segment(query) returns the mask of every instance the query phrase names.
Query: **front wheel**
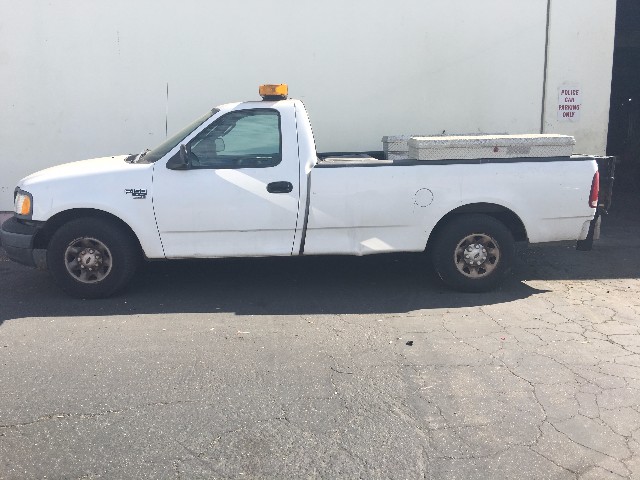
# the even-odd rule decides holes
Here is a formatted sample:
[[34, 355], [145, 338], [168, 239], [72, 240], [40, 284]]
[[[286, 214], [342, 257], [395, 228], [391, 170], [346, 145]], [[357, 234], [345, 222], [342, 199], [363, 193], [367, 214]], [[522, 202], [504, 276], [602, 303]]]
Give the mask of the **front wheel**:
[[47, 252], [47, 262], [49, 270], [59, 286], [67, 293], [77, 298], [104, 298], [110, 296], [125, 285], [134, 274], [140, 257], [136, 242], [122, 226], [108, 219], [88, 218], [80, 218], [69, 222], [61, 226], [52, 237]]
[[479, 214], [469, 214], [456, 217], [441, 228], [433, 242], [432, 249], [433, 262], [437, 273], [445, 284], [457, 290], [469, 292], [482, 292], [491, 290], [498, 286], [509, 272], [513, 263], [514, 253], [514, 239], [508, 228], [502, 223], [489, 215]]

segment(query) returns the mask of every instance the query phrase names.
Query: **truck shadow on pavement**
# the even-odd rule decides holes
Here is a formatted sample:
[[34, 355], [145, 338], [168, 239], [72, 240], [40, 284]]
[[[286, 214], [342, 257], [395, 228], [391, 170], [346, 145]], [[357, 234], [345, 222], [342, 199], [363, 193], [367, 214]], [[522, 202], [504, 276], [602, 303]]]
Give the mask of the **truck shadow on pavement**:
[[172, 313], [231, 313], [237, 315], [395, 314], [424, 309], [465, 307], [508, 302], [543, 292], [511, 278], [498, 291], [482, 294], [463, 294], [449, 290], [441, 285], [423, 255], [391, 255], [372, 257], [330, 257], [193, 260], [146, 263], [125, 290], [109, 299], [81, 300], [69, 297], [56, 288], [48, 274], [7, 262], [0, 262], [0, 323], [6, 320], [29, 317], [62, 317]]
[[[510, 302], [548, 291], [546, 281], [618, 278], [637, 278], [640, 267], [640, 256], [634, 254], [637, 247], [597, 246], [593, 252], [578, 252], [571, 246], [538, 247], [519, 250], [514, 273], [498, 291], [481, 294], [465, 294], [449, 290], [440, 284], [424, 255], [416, 254], [398, 254], [369, 257], [327, 257], [228, 259], [146, 263], [126, 289], [112, 298], [101, 300], [79, 300], [68, 297], [56, 288], [48, 274], [19, 266], [7, 261], [0, 262], [0, 321], [28, 317], [50, 317], [188, 313], [230, 313], [238, 315], [399, 314], [417, 310], [468, 307]], [[542, 280], [542, 285], [532, 286], [525, 282]]]
[[401, 314], [417, 310], [468, 307], [510, 302], [546, 292], [554, 288], [554, 281], [577, 281], [623, 279], [638, 279], [640, 271], [640, 219], [635, 208], [625, 208], [605, 218], [602, 237], [591, 252], [577, 252], [573, 245], [532, 246], [518, 250], [514, 273], [499, 290], [482, 294], [465, 294], [449, 290], [440, 284], [424, 254], [397, 254], [361, 257], [320, 257], [195, 260], [145, 263], [126, 289], [112, 298], [101, 300], [81, 300], [70, 298], [56, 288], [48, 274], [14, 264], [0, 254], [0, 324], [6, 320], [30, 317], [67, 317], [150, 314], [229, 313], [236, 315], [272, 315]]

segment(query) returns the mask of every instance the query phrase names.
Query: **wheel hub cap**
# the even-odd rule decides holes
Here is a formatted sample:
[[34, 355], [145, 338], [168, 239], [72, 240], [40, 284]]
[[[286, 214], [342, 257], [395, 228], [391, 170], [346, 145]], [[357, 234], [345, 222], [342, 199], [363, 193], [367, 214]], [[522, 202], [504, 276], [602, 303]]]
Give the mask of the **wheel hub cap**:
[[469, 265], [482, 265], [487, 259], [487, 250], [483, 245], [479, 244], [468, 245], [465, 250], [464, 255], [464, 262]]
[[81, 251], [79, 257], [78, 255], [77, 261], [80, 265], [82, 269], [87, 269], [92, 270], [99, 267], [102, 263], [102, 257], [99, 252], [92, 249]]

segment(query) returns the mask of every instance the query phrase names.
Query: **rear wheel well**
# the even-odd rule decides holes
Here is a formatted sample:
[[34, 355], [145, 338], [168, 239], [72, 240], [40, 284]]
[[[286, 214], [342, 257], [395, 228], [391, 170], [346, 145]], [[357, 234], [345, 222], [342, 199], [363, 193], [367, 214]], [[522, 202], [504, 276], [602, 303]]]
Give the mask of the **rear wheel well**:
[[49, 242], [56, 231], [63, 225], [72, 220], [80, 218], [95, 218], [102, 219], [113, 222], [122, 226], [130, 235], [135, 241], [141, 250], [139, 239], [128, 224], [116, 216], [101, 210], [93, 209], [73, 209], [61, 212], [55, 215], [48, 220], [43, 228], [39, 231], [34, 240], [34, 248], [39, 249], [47, 249]]
[[521, 219], [512, 211], [507, 208], [500, 205], [489, 203], [477, 203], [473, 204], [469, 204], [456, 208], [444, 216], [436, 225], [431, 232], [427, 245], [433, 241], [438, 235], [438, 232], [455, 217], [466, 214], [485, 214], [490, 216], [499, 221], [509, 229], [515, 241], [528, 241], [526, 229]]

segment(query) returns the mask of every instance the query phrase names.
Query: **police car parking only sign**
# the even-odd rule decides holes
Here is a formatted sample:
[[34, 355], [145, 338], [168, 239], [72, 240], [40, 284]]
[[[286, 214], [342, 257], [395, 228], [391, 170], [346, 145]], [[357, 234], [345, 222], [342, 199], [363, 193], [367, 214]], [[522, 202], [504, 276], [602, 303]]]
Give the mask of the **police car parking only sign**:
[[579, 86], [576, 85], [564, 86], [558, 88], [558, 121], [567, 121], [574, 122], [579, 120], [581, 107], [581, 90]]

